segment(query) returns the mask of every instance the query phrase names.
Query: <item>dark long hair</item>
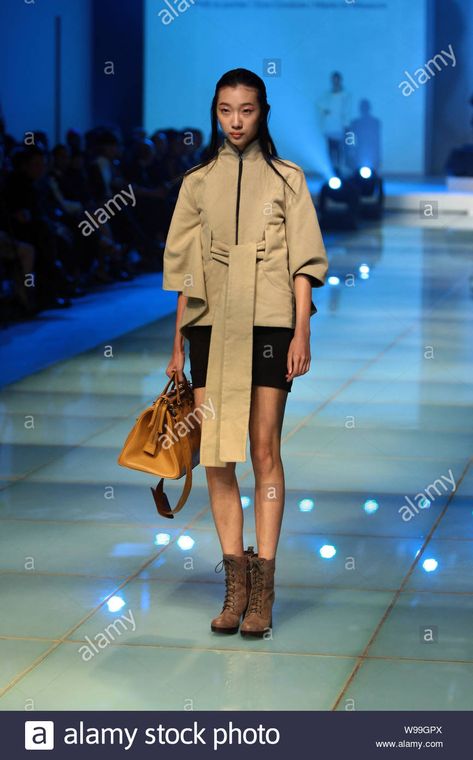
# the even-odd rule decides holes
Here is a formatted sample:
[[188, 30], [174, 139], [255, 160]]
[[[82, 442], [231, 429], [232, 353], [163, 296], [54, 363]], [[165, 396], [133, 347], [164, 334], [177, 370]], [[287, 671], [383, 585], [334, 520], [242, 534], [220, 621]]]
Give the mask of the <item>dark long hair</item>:
[[216, 85], [210, 111], [211, 119], [211, 140], [206, 152], [208, 157], [205, 161], [186, 171], [181, 178], [207, 165], [216, 159], [220, 145], [219, 140], [217, 109], [218, 94], [220, 89], [226, 86], [234, 87], [241, 85], [257, 89], [257, 97], [261, 110], [261, 114], [258, 128], [257, 137], [262, 154], [266, 162], [281, 178], [291, 190], [293, 190], [285, 178], [277, 169], [274, 164], [275, 161], [291, 168], [285, 161], [278, 157], [277, 150], [268, 128], [268, 121], [270, 106], [267, 101], [266, 87], [264, 82], [256, 73], [244, 68], [238, 68], [227, 71], [219, 80]]

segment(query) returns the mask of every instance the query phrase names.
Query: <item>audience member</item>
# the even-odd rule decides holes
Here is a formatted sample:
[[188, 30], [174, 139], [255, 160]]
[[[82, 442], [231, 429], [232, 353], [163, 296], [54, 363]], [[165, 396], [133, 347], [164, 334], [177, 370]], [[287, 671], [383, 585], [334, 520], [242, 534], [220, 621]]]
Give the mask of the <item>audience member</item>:
[[[23, 136], [24, 144], [6, 134], [5, 121], [0, 113], [0, 280], [4, 282], [0, 296], [0, 312], [3, 318], [30, 318], [45, 309], [70, 306], [72, 298], [80, 296], [95, 285], [133, 279], [135, 272], [161, 271], [164, 246], [183, 172], [205, 159], [202, 131], [194, 128], [157, 130], [149, 137], [142, 127], [134, 128], [126, 145], [118, 127], [95, 127], [83, 135], [74, 128], [66, 132], [64, 144], [57, 144], [50, 151], [47, 134], [38, 130]], [[124, 189], [135, 198], [111, 215], [89, 235], [83, 235], [80, 225]]]

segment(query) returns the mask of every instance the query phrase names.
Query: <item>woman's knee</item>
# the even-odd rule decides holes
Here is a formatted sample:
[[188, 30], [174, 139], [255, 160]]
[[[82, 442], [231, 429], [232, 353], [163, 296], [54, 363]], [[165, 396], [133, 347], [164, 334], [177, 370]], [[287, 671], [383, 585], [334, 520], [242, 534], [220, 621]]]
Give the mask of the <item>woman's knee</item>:
[[207, 481], [213, 483], [217, 483], [228, 484], [233, 482], [235, 478], [235, 472], [236, 462], [227, 462], [224, 467], [205, 466]]
[[255, 472], [264, 474], [266, 472], [270, 472], [281, 462], [280, 447], [280, 442], [278, 438], [272, 441], [258, 441], [250, 444], [250, 455]]

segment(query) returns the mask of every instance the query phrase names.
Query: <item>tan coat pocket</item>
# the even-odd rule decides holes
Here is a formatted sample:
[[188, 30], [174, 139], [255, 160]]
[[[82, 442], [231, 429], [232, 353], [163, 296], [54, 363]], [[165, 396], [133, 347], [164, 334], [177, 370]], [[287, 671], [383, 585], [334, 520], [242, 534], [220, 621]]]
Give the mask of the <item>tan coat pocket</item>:
[[284, 226], [282, 225], [267, 225], [264, 230], [265, 246], [265, 252], [264, 257], [260, 264], [264, 277], [269, 285], [287, 295], [292, 293], [288, 263], [288, 259], [287, 248], [285, 244], [284, 231]]

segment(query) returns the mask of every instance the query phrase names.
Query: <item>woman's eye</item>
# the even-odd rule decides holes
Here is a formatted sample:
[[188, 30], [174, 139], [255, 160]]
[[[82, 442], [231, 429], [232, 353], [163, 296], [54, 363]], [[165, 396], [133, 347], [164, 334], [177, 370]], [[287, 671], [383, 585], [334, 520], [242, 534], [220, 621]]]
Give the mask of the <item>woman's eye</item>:
[[[222, 114], [225, 114], [229, 112], [229, 109], [224, 107], [223, 107], [219, 109]], [[253, 109], [250, 109], [246, 108], [248, 109], [243, 109], [243, 113], [248, 114], [249, 114], [253, 113]]]

